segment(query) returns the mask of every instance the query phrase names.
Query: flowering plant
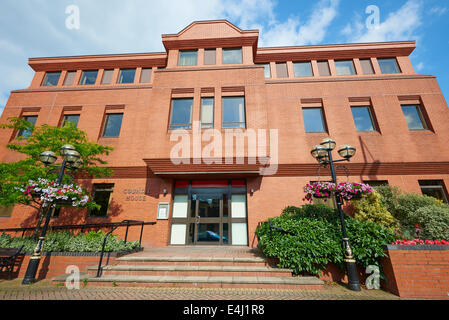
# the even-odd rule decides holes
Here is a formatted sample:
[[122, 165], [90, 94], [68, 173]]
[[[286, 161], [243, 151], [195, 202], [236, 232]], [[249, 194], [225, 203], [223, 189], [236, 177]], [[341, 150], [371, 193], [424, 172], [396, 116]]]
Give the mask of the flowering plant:
[[47, 180], [40, 177], [37, 181], [29, 180], [28, 183], [16, 189], [24, 193], [24, 195], [34, 198], [39, 197], [43, 202], [42, 206], [45, 207], [52, 204], [69, 204], [74, 207], [82, 207], [86, 206], [89, 200], [88, 194], [80, 186], [72, 184], [68, 185], [58, 185], [56, 182]]
[[317, 183], [307, 184], [304, 188], [304, 190], [306, 194], [305, 199], [311, 202], [313, 197], [320, 198], [330, 198], [332, 193], [332, 192], [336, 191], [336, 187], [335, 183], [327, 182], [315, 182]]
[[396, 245], [449, 245], [449, 241], [443, 240], [439, 241], [437, 240], [427, 240], [416, 239], [412, 240], [398, 240], [391, 244]]
[[360, 198], [361, 196], [366, 195], [372, 192], [373, 192], [373, 188], [368, 185], [369, 184], [357, 183], [349, 183], [345, 182], [347, 183], [338, 183], [337, 186], [337, 191], [339, 192], [343, 199], [348, 200], [350, 200], [356, 198]]

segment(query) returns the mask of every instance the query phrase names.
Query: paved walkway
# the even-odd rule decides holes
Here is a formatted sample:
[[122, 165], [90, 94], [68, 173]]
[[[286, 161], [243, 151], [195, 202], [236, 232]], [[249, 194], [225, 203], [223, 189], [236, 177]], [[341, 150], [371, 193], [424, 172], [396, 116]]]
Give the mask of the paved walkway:
[[340, 285], [326, 285], [324, 290], [283, 290], [261, 289], [235, 289], [197, 288], [151, 288], [97, 287], [88, 287], [84, 288], [81, 282], [79, 290], [69, 290], [63, 286], [59, 286], [51, 285], [49, 280], [43, 280], [29, 286], [21, 286], [21, 278], [9, 281], [5, 280], [0, 280], [0, 300], [398, 300], [398, 297], [386, 292], [379, 290], [363, 290], [360, 292], [353, 292]]

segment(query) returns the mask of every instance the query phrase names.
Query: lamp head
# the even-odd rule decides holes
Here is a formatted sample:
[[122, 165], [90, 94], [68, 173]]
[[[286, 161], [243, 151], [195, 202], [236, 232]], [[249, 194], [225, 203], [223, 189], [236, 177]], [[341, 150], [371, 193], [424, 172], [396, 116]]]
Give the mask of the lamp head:
[[66, 150], [64, 155], [64, 159], [72, 166], [79, 158], [80, 160], [80, 154], [75, 150]]
[[65, 145], [60, 148], [61, 155], [65, 157], [67, 152], [72, 151], [76, 151], [74, 147], [72, 145], [68, 144]]
[[332, 151], [334, 150], [336, 146], [336, 142], [331, 138], [325, 138], [321, 143], [320, 145], [324, 147], [327, 151]]
[[55, 153], [51, 151], [43, 151], [39, 156], [39, 160], [45, 164], [46, 165], [50, 165], [54, 163], [56, 161], [57, 157]]
[[342, 145], [338, 150], [339, 155], [343, 158], [347, 159], [348, 160], [354, 156], [356, 152], [356, 148], [350, 145]]
[[327, 156], [327, 151], [324, 147], [320, 145], [315, 145], [317, 146], [314, 146], [311, 152], [311, 155], [316, 159], [320, 159], [326, 156]]

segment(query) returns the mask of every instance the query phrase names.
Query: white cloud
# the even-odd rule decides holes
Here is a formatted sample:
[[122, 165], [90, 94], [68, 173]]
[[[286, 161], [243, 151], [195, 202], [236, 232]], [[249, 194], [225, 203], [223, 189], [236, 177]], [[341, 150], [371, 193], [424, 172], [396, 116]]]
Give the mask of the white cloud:
[[418, 62], [420, 63], [416, 64], [414, 68], [419, 72], [423, 70], [425, 66], [423, 62]]
[[[399, 9], [395, 12], [390, 13], [382, 23], [382, 8], [381, 11], [381, 23], [376, 27], [368, 29], [362, 21], [360, 15], [355, 15], [353, 22], [342, 31], [342, 34], [346, 36], [349, 42], [382, 42], [389, 41], [412, 40], [419, 38], [419, 36], [415, 34], [416, 30], [422, 25], [422, 5], [421, 1], [413, 0], [409, 0]], [[347, 31], [351, 29], [351, 33]]]
[[339, 0], [321, 0], [315, 7], [312, 13], [307, 20], [302, 22], [298, 17], [290, 17], [287, 21], [279, 23], [272, 23], [270, 27], [266, 29], [262, 28], [261, 33], [261, 46], [276, 46], [299, 45], [303, 45], [316, 44], [322, 42], [326, 35], [329, 27], [337, 15], [338, 13]]
[[429, 13], [434, 15], [441, 16], [443, 15], [447, 12], [447, 8], [445, 7], [434, 7], [429, 10]]

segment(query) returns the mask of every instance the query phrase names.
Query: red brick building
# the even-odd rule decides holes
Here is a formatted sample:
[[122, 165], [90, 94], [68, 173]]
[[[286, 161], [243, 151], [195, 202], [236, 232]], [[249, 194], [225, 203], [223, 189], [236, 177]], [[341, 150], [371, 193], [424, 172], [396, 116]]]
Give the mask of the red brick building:
[[[105, 206], [98, 213], [62, 209], [52, 224], [107, 222], [131, 219], [158, 222], [144, 230], [143, 243], [148, 246], [204, 244], [256, 246], [254, 232], [259, 222], [280, 214], [284, 206], [304, 204], [303, 186], [317, 179], [318, 164], [310, 155], [311, 148], [330, 135], [339, 145], [348, 144], [357, 147], [357, 154], [346, 167], [350, 171], [338, 170], [339, 179], [357, 182], [382, 183], [398, 186], [404, 191], [431, 194], [447, 201], [446, 187], [449, 183], [449, 110], [435, 76], [416, 74], [408, 57], [416, 47], [413, 41], [378, 43], [258, 48], [258, 30], [241, 30], [226, 20], [193, 22], [178, 34], [161, 36], [166, 52], [157, 53], [104, 55], [29, 59], [29, 65], [36, 72], [29, 88], [12, 92], [0, 120], [4, 124], [9, 117], [25, 117], [36, 124], [60, 125], [65, 121], [72, 121], [94, 141], [115, 148], [106, 159], [115, 172], [112, 178], [82, 181]], [[0, 228], [33, 226], [33, 209], [17, 206], [12, 210], [2, 210]], [[13, 130], [1, 130], [0, 135], [0, 159], [5, 162], [18, 160], [18, 155], [4, 147], [15, 137]], [[229, 148], [224, 137], [230, 129], [248, 135], [241, 155], [237, 138]], [[222, 136], [220, 142], [211, 154], [210, 139]], [[189, 141], [187, 153], [179, 148], [183, 137]], [[259, 168], [273, 168], [273, 173], [262, 175]], [[329, 180], [329, 173], [321, 170], [321, 179]], [[175, 153], [184, 161], [172, 161]], [[184, 133], [178, 135], [176, 129], [182, 129]], [[224, 161], [229, 154], [232, 161]], [[257, 151], [252, 147], [257, 140]]]

